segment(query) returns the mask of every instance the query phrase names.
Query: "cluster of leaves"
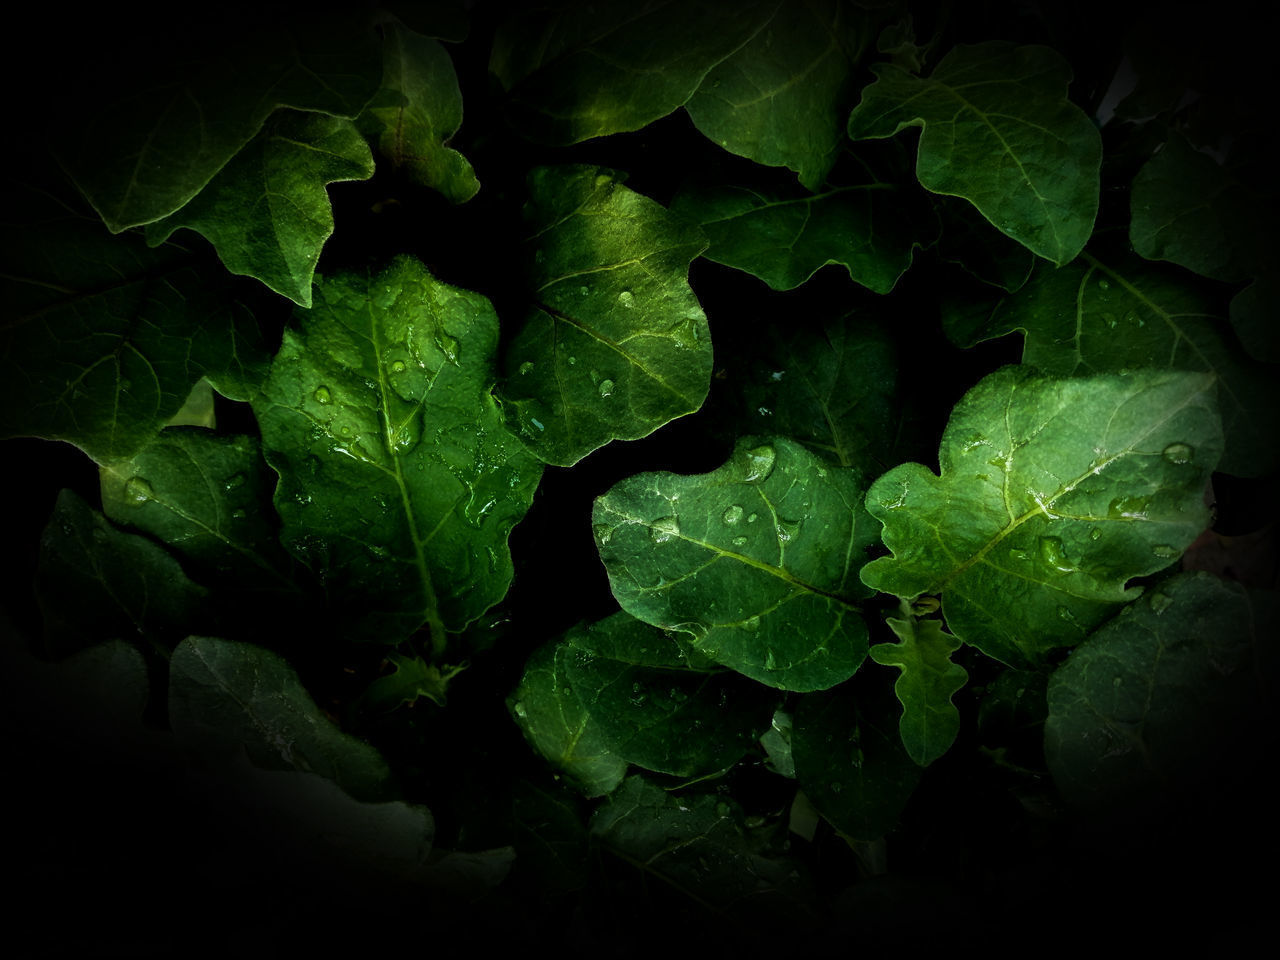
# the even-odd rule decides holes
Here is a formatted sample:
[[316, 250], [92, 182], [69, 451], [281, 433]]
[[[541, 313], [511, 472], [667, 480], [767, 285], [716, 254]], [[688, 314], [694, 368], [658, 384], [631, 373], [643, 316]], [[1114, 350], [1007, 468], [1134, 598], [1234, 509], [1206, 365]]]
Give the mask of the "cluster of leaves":
[[[1194, 781], [1241, 730], [1269, 744], [1274, 571], [1198, 572], [1215, 488], [1264, 490], [1277, 476], [1275, 290], [1264, 223], [1276, 200], [1251, 126], [1208, 123], [1218, 92], [1210, 77], [1173, 75], [1137, 40], [1077, 64], [1069, 30], [1051, 19], [1009, 30], [916, 15], [900, 4], [761, 0], [742, 4], [601, 3], [502, 8], [399, 4], [354, 14], [267, 17], [253, 30], [210, 33], [163, 71], [111, 75], [83, 123], [62, 124], [5, 189], [0, 432], [73, 444], [96, 468], [96, 482], [59, 492], [39, 540], [34, 613], [15, 601], [13, 623], [55, 667], [10, 651], [52, 687], [78, 685], [130, 738], [155, 725], [305, 858], [414, 891], [559, 905], [628, 896], [640, 876], [660, 879], [680, 911], [747, 919], [780, 902], [815, 923], [885, 865], [886, 843], [922, 796], [978, 773], [1023, 802], [1109, 810]], [[1134, 85], [1113, 96], [1121, 53]], [[15, 457], [49, 448], [14, 438]]]

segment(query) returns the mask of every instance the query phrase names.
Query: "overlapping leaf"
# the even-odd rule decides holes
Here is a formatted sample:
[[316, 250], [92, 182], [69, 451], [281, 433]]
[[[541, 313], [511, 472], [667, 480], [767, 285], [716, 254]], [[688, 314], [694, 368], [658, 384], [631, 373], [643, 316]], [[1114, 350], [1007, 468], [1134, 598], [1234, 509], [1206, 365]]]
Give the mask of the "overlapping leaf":
[[205, 35], [192, 23], [181, 40], [191, 49], [157, 51], [159, 57], [173, 57], [172, 69], [158, 69], [145, 79], [121, 70], [122, 82], [113, 84], [111, 74], [100, 78], [107, 86], [90, 101], [101, 106], [76, 121], [61, 124], [57, 147], [60, 161], [113, 233], [158, 220], [186, 205], [255, 135], [278, 106], [354, 118], [377, 88], [381, 71], [377, 40], [366, 12], [331, 15], [310, 12], [306, 21], [267, 23], [232, 37], [218, 24]]
[[832, 686], [850, 677], [865, 658], [868, 632], [854, 602], [865, 593], [856, 577], [875, 534], [861, 506], [861, 480], [856, 469], [833, 467], [793, 441], [779, 438], [766, 442], [749, 439], [740, 442], [729, 462], [709, 474], [689, 477], [666, 473], [639, 474], [623, 480], [595, 502], [592, 528], [615, 595], [626, 612], [658, 627], [691, 634], [693, 646], [703, 655], [770, 686], [793, 690], [815, 690]]
[[7, 195], [0, 244], [7, 265], [0, 286], [8, 313], [0, 333], [0, 436], [35, 436], [72, 442], [100, 462], [129, 457], [154, 436], [183, 406], [193, 386], [206, 374], [226, 394], [243, 399], [267, 366], [255, 320], [240, 306], [226, 299], [218, 267], [201, 263], [184, 248], [171, 243], [149, 250], [139, 237], [110, 237], [101, 225], [45, 189], [15, 184]]
[[1151, 368], [1204, 371], [1217, 377], [1226, 444], [1221, 469], [1244, 477], [1264, 473], [1277, 462], [1274, 442], [1280, 393], [1274, 371], [1244, 355], [1235, 342], [1212, 295], [1186, 276], [1134, 259], [1106, 263], [1088, 254], [1066, 268], [1039, 268], [1023, 289], [988, 309], [953, 314], [946, 320], [949, 337], [964, 346], [1021, 329], [1027, 335], [1022, 361], [1057, 376]]
[[962, 646], [960, 640], [945, 632], [940, 620], [910, 618], [906, 619], [890, 618], [886, 621], [901, 642], [874, 644], [869, 651], [870, 658], [881, 665], [898, 667], [901, 672], [895, 684], [895, 691], [903, 709], [899, 730], [904, 747], [912, 760], [921, 766], [927, 766], [949, 749], [960, 729], [960, 715], [951, 698], [968, 680], [967, 671], [951, 661], [951, 655]]
[[1175, 560], [1209, 522], [1202, 493], [1222, 450], [1222, 436], [1212, 375], [1144, 370], [1059, 381], [1013, 365], [984, 378], [955, 406], [940, 444], [940, 475], [917, 463], [901, 464], [877, 480], [867, 493], [867, 510], [884, 524], [884, 542], [894, 554], [870, 562], [860, 574], [868, 587], [907, 598], [940, 593], [949, 631], [989, 655], [1016, 666], [1036, 662], [1054, 648], [1078, 643], [1119, 604], [1134, 598], [1127, 580], [1162, 569]]
[[621, 185], [619, 174], [594, 167], [537, 168], [529, 177], [531, 199], [525, 213], [533, 234], [527, 242], [533, 309], [505, 353], [504, 409], [512, 428], [543, 461], [568, 467], [612, 439], [636, 439], [701, 406], [710, 385], [712, 352], [705, 315], [687, 282], [688, 264], [706, 245], [698, 227], [668, 213], [657, 203]]
[[877, 293], [888, 293], [911, 264], [915, 243], [922, 238], [914, 234], [910, 219], [901, 215], [903, 204], [890, 184], [870, 184], [853, 187], [839, 187], [817, 194], [765, 192], [743, 187], [726, 186], [684, 190], [673, 203], [672, 210], [701, 224], [710, 244], [703, 257], [757, 276], [775, 290], [791, 290], [804, 282], [825, 264], [843, 264], [852, 279]]
[[1081, 251], [1091, 234], [1098, 207], [1101, 139], [1091, 119], [1065, 97], [1071, 73], [1067, 63], [1051, 48], [990, 42], [956, 48], [943, 58], [928, 78], [915, 77], [896, 64], [875, 65], [877, 81], [863, 90], [861, 101], [849, 117], [848, 134], [854, 139], [891, 137], [908, 126], [922, 126], [916, 168], [920, 183], [930, 191], [967, 198], [997, 229], [1059, 266], [1070, 261]]
[[1280, 663], [1271, 629], [1275, 615], [1275, 599], [1204, 573], [1176, 575], [1128, 607], [1079, 646], [1051, 678], [1048, 691], [1049, 710], [1044, 739], [1045, 754], [1058, 787], [1071, 801], [1087, 806], [1135, 803], [1183, 785], [1193, 786], [1212, 776], [1220, 754], [1248, 763], [1254, 759], [1246, 744], [1266, 744], [1267, 693]]
[[285, 545], [319, 575], [353, 630], [394, 644], [425, 622], [439, 647], [444, 642], [443, 629], [458, 631], [503, 597], [513, 573], [506, 537], [528, 508], [542, 468], [506, 430], [491, 391], [498, 318], [486, 298], [436, 281], [418, 261], [405, 257], [378, 274], [342, 274], [318, 283], [316, 306], [299, 316], [299, 329], [287, 331], [261, 395], [255, 402], [267, 460], [282, 475], [275, 497]]
[[336, 181], [368, 179], [373, 173], [373, 160], [367, 145], [352, 121], [322, 114], [283, 110], [275, 113], [252, 140], [223, 167], [196, 196], [174, 213], [146, 225], [147, 240], [157, 246], [183, 227], [202, 234], [213, 244], [226, 268], [233, 273], [252, 276], [302, 306], [310, 306], [313, 273], [322, 248], [335, 226], [325, 185]]
[[390, 160], [394, 167], [405, 170], [415, 182], [435, 189], [457, 204], [473, 197], [480, 187], [470, 164], [462, 154], [446, 145], [462, 124], [463, 102], [453, 66], [446, 49], [437, 41], [391, 22], [383, 26], [383, 54], [384, 72], [382, 85], [356, 122], [365, 133], [375, 139], [379, 153]]

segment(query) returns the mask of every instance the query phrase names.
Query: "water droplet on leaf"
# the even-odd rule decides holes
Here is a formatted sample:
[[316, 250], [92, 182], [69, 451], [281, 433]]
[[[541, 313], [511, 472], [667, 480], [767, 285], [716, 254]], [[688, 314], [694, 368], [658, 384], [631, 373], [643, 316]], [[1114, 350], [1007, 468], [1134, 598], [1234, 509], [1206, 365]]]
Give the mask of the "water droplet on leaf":
[[459, 357], [460, 345], [458, 339], [440, 329], [436, 334], [434, 340], [436, 345], [448, 362], [455, 365], [459, 364]]
[[1181, 551], [1170, 545], [1165, 545], [1157, 545], [1152, 548], [1152, 552], [1156, 557], [1164, 559], [1175, 559], [1181, 556]]
[[727, 524], [736, 524], [741, 520], [744, 514], [744, 510], [740, 505], [734, 504], [725, 509], [722, 515], [722, 520]]
[[674, 536], [678, 536], [680, 532], [678, 520], [675, 516], [666, 516], [653, 521], [650, 532], [653, 543], [660, 544], [667, 542]]
[[1194, 450], [1190, 445], [1180, 442], [1175, 442], [1165, 447], [1162, 453], [1163, 458], [1169, 463], [1177, 465], [1183, 465], [1191, 462], [1194, 457]]
[[1040, 537], [1039, 542], [1040, 557], [1046, 565], [1059, 572], [1073, 572], [1076, 568], [1066, 556], [1061, 538], [1055, 537]]
[[618, 301], [620, 305], [626, 308], [634, 307], [634, 297], [630, 290], [622, 290], [618, 296]]
[[744, 482], [761, 482], [768, 478], [774, 467], [776, 460], [776, 451], [772, 445], [765, 444], [747, 451], [746, 456], [746, 472], [743, 478]]
[[1113, 499], [1108, 508], [1108, 518], [1113, 519], [1146, 519], [1150, 498], [1143, 496], [1130, 496]]
[[745, 546], [749, 539], [745, 536], [738, 536], [733, 538], [732, 543], [736, 546]]
[[332, 402], [332, 394], [327, 386], [321, 385], [316, 388], [313, 395], [316, 402], [320, 404], [328, 404]]
[[395, 360], [390, 365], [390, 371], [394, 374], [403, 373], [406, 369], [406, 364], [400, 360]]
[[124, 493], [127, 500], [132, 503], [139, 504], [155, 498], [154, 491], [150, 482], [141, 476], [135, 476], [127, 480], [124, 487]]
[[529, 374], [534, 368], [534, 363], [531, 361], [524, 361], [519, 366], [518, 373], [523, 376]]
[[615, 385], [614, 381], [607, 379], [603, 379], [599, 385], [599, 394], [602, 398], [606, 398], [612, 395]]

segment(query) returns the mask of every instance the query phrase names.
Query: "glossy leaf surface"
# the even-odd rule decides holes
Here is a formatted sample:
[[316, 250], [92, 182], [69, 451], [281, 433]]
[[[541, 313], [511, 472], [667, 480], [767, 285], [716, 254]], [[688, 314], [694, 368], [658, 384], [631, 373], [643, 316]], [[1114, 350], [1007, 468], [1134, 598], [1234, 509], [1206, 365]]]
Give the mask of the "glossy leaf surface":
[[956, 48], [941, 59], [929, 78], [916, 77], [893, 63], [873, 66], [877, 81], [863, 90], [861, 101], [849, 117], [848, 134], [854, 139], [891, 137], [908, 126], [921, 126], [916, 172], [921, 184], [932, 192], [967, 198], [993, 226], [1059, 266], [1075, 258], [1090, 237], [1098, 207], [1101, 139], [1090, 117], [1065, 98], [1071, 72], [1066, 62], [1050, 48], [989, 42]]
[[243, 751], [256, 766], [269, 770], [290, 770], [315, 774], [333, 780], [356, 800], [392, 800], [397, 790], [386, 762], [375, 748], [340, 730], [316, 705], [291, 666], [281, 656], [257, 646], [215, 638], [189, 637], [176, 648], [170, 661], [169, 715], [174, 731], [186, 744], [209, 752], [230, 755]]
[[593, 166], [537, 168], [530, 176], [526, 219], [532, 233], [525, 245], [530, 259], [528, 276], [533, 308], [505, 354], [504, 410], [511, 426], [540, 459], [566, 467], [613, 439], [636, 439], [700, 407], [709, 389], [712, 355], [706, 317], [687, 280], [689, 263], [706, 245], [698, 227], [672, 215], [653, 201], [621, 185], [620, 175]]
[[146, 225], [148, 243], [157, 246], [183, 227], [202, 234], [212, 243], [228, 271], [257, 278], [274, 291], [305, 307], [311, 305], [312, 278], [322, 247], [335, 228], [326, 185], [336, 181], [368, 179], [373, 173], [373, 160], [368, 147], [351, 121], [324, 114], [277, 111], [250, 142], [234, 156], [195, 197], [174, 213]]
[[1193, 786], [1211, 774], [1220, 753], [1241, 757], [1252, 739], [1264, 742], [1269, 708], [1267, 690], [1274, 682], [1278, 662], [1275, 638], [1269, 631], [1276, 612], [1275, 597], [1202, 573], [1187, 573], [1164, 581], [1097, 631], [1053, 674], [1048, 687], [1049, 715], [1045, 725], [1045, 753], [1056, 784], [1071, 802], [1092, 807], [1139, 802], [1183, 785]]
[[900, 671], [894, 690], [903, 709], [899, 730], [903, 745], [911, 759], [921, 766], [927, 766], [950, 749], [960, 728], [960, 715], [951, 698], [967, 683], [968, 675], [963, 668], [952, 662], [951, 657], [962, 645], [960, 640], [945, 632], [941, 620], [888, 618], [887, 623], [899, 638], [899, 642], [874, 644], [869, 651], [870, 658], [881, 665], [897, 667]]
[[801, 285], [826, 264], [843, 264], [852, 279], [877, 293], [888, 293], [911, 264], [915, 242], [921, 238], [913, 236], [909, 219], [900, 215], [902, 205], [891, 185], [870, 184], [863, 186], [834, 188], [819, 194], [765, 192], [744, 187], [725, 186], [683, 191], [673, 203], [672, 210], [701, 224], [710, 244], [703, 257], [754, 275], [776, 290], [789, 290]]
[[1244, 355], [1235, 341], [1211, 292], [1199, 287], [1192, 279], [1135, 259], [1107, 263], [1088, 254], [1066, 268], [1039, 268], [1023, 289], [987, 310], [950, 317], [948, 335], [964, 346], [1021, 329], [1027, 336], [1022, 361], [1055, 376], [1121, 372], [1141, 368], [1202, 371], [1216, 376], [1226, 444], [1220, 469], [1241, 476], [1256, 476], [1277, 462], [1274, 442], [1280, 393], [1274, 371]]
[[940, 445], [941, 476], [915, 462], [898, 466], [877, 480], [867, 493], [867, 510], [884, 524], [883, 541], [895, 555], [876, 559], [863, 568], [862, 579], [870, 588], [908, 598], [940, 593], [947, 626], [960, 639], [1013, 666], [1034, 664], [1055, 648], [1078, 643], [1119, 604], [1135, 598], [1126, 581], [1168, 567], [1209, 523], [1202, 493], [1223, 447], [1212, 375], [1147, 371], [1064, 380], [1049, 379], [1025, 367], [1009, 366], [983, 379], [955, 406]]
[[513, 573], [506, 537], [528, 508], [542, 468], [505, 429], [491, 391], [498, 318], [486, 298], [436, 281], [417, 260], [402, 257], [379, 274], [341, 274], [318, 283], [315, 307], [298, 315], [299, 329], [288, 330], [260, 399], [254, 402], [268, 461], [282, 477], [274, 495], [286, 547], [319, 574], [330, 594], [360, 635], [395, 643], [426, 622], [438, 647], [445, 629], [457, 631], [503, 597]]
[[462, 96], [449, 54], [439, 42], [401, 26], [388, 23], [383, 26], [383, 52], [384, 72], [382, 85], [356, 122], [376, 143], [378, 152], [396, 168], [405, 171], [414, 182], [436, 189], [451, 201], [459, 204], [473, 197], [480, 187], [470, 164], [462, 154], [446, 145], [461, 126], [463, 115]]
[[833, 467], [793, 441], [779, 438], [765, 442], [750, 438], [741, 442], [728, 463], [707, 475], [639, 474], [622, 481], [597, 500], [592, 515], [594, 535], [614, 593], [625, 611], [655, 626], [691, 634], [693, 646], [703, 655], [770, 686], [792, 690], [824, 689], [850, 677], [866, 655], [867, 631], [854, 602], [866, 593], [857, 579], [874, 526], [861, 508], [861, 477], [854, 469]]

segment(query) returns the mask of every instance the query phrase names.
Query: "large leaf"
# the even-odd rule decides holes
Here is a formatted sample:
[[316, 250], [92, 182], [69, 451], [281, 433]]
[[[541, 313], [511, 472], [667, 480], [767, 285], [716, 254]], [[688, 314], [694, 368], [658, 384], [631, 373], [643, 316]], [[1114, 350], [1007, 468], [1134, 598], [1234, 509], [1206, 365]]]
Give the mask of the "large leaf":
[[363, 131], [376, 140], [378, 150], [395, 168], [404, 170], [413, 181], [438, 190], [451, 201], [459, 204], [473, 197], [480, 187], [470, 164], [462, 154], [446, 145], [462, 124], [463, 109], [462, 98], [453, 64], [441, 43], [390, 22], [383, 26], [384, 75], [382, 85], [356, 122]]
[[535, 651], [527, 663], [520, 683], [508, 702], [512, 714], [530, 744], [554, 766], [565, 774], [588, 797], [601, 796], [611, 792], [624, 778], [627, 762], [613, 753], [568, 678], [567, 659], [575, 654], [566, 644], [547, 644]]
[[51, 652], [63, 653], [113, 637], [133, 639], [142, 637], [153, 642], [174, 642], [200, 613], [207, 592], [188, 578], [178, 563], [164, 548], [141, 536], [119, 530], [70, 490], [62, 490], [41, 540], [35, 592], [44, 617], [45, 638]]
[[[780, 3], [770, 20], [741, 47], [712, 70], [685, 105], [695, 125], [710, 139], [731, 152], [765, 165], [790, 167], [805, 187], [817, 191], [834, 163], [843, 140], [842, 128], [849, 105], [855, 63], [871, 34], [855, 6], [834, 0]], [[722, 23], [739, 18], [738, 9]]]
[[220, 170], [193, 199], [171, 215], [147, 224], [146, 237], [153, 247], [168, 239], [177, 229], [188, 228], [205, 236], [214, 246], [226, 268], [234, 273], [256, 277], [270, 288], [303, 306], [310, 306], [312, 278], [319, 254], [335, 226], [325, 185], [336, 181], [368, 179], [373, 173], [373, 161], [368, 147], [351, 121], [326, 115], [285, 110], [273, 115], [254, 138]]
[[706, 247], [700, 228], [671, 215], [659, 204], [621, 185], [619, 174], [594, 167], [537, 168], [529, 177], [531, 199], [525, 213], [533, 234], [527, 242], [531, 259], [529, 274], [533, 309], [505, 353], [504, 405], [509, 422], [535, 453], [548, 463], [569, 466], [612, 439], [636, 439], [701, 406], [710, 385], [712, 353], [706, 318], [687, 281], [689, 262]]
[[269, 115], [280, 106], [353, 118], [377, 88], [380, 72], [378, 44], [366, 12], [335, 15], [309, 13], [306, 22], [266, 22], [232, 36], [225, 26], [208, 20], [188, 23], [180, 40], [173, 36], [174, 49], [147, 51], [154, 56], [172, 58], [172, 64], [152, 63], [145, 78], [126, 70], [94, 77], [105, 86], [88, 102], [99, 106], [87, 116], [60, 125], [56, 148], [61, 162], [113, 233], [161, 219], [185, 205], [255, 136]]
[[505, 429], [491, 390], [499, 322], [486, 298], [436, 281], [418, 261], [401, 257], [379, 274], [341, 274], [317, 283], [316, 306], [298, 314], [299, 329], [287, 331], [261, 395], [254, 402], [267, 460], [282, 475], [275, 495], [285, 546], [319, 574], [352, 630], [396, 644], [424, 622], [430, 625], [436, 647], [444, 643], [443, 629], [458, 631], [503, 597], [512, 576], [507, 534], [528, 508], [542, 468]]
[[266, 369], [256, 322], [243, 308], [225, 298], [225, 273], [173, 243], [149, 250], [139, 236], [112, 237], [97, 223], [43, 188], [13, 185], [6, 191], [0, 245], [6, 264], [0, 287], [7, 313], [0, 331], [0, 436], [33, 436], [70, 441], [100, 462], [131, 456], [180, 410], [195, 384], [206, 374], [225, 393], [242, 399]]
[[701, 224], [710, 244], [703, 257], [754, 275], [776, 290], [790, 290], [800, 285], [826, 264], [842, 264], [852, 279], [877, 293], [888, 293], [911, 264], [916, 240], [909, 218], [901, 216], [902, 203], [892, 185], [879, 183], [853, 187], [838, 187], [819, 194], [765, 192], [745, 187], [726, 186], [686, 189], [673, 201], [672, 210]]
[[1204, 371], [1216, 376], [1226, 444], [1221, 470], [1245, 477], [1267, 472], [1277, 461], [1274, 441], [1280, 396], [1274, 371], [1244, 355], [1227, 328], [1220, 304], [1186, 275], [1132, 258], [1106, 263], [1088, 254], [1066, 268], [1039, 268], [1024, 288], [990, 308], [950, 315], [946, 322], [949, 337], [964, 346], [1019, 330], [1027, 335], [1022, 361], [1057, 376], [1149, 368]]
[[895, 692], [904, 709], [898, 726], [902, 742], [909, 756], [920, 766], [927, 766], [949, 749], [959, 731], [961, 717], [951, 698], [968, 680], [967, 671], [951, 661], [951, 655], [962, 646], [960, 640], [945, 632], [939, 620], [910, 618], [888, 618], [887, 623], [899, 639], [898, 643], [874, 644], [869, 651], [870, 658], [879, 664], [897, 667], [901, 672], [895, 684]]
[[874, 65], [877, 81], [863, 90], [861, 101], [849, 117], [848, 134], [854, 139], [891, 137], [908, 126], [922, 126], [916, 169], [920, 183], [930, 191], [967, 198], [997, 229], [1059, 266], [1070, 261], [1081, 251], [1091, 234], [1099, 203], [1100, 135], [1088, 116], [1065, 97], [1072, 73], [1066, 62], [1050, 48], [991, 42], [955, 48], [943, 58], [928, 78], [915, 77], [897, 64]]
[[594, 4], [589, 15], [571, 0], [526, 8], [505, 21], [497, 31], [489, 67], [510, 94], [509, 113], [515, 127], [526, 135], [551, 143], [567, 144], [618, 132], [636, 130], [674, 111], [689, 99], [712, 68], [743, 46], [773, 15], [778, 0], [749, 0], [736, 6], [729, 18], [718, 5], [652, 0], [633, 2], [614, 0]]
[[370, 801], [395, 799], [397, 789], [385, 760], [371, 745], [341, 731], [316, 705], [291, 666], [280, 656], [257, 646], [209, 637], [189, 637], [176, 648], [170, 661], [169, 714], [172, 727], [185, 744], [212, 754], [236, 755], [243, 751], [256, 766], [270, 770], [292, 770], [316, 774], [332, 780], [355, 799]]
[[1015, 666], [1035, 664], [1055, 648], [1078, 643], [1119, 604], [1137, 596], [1125, 582], [1173, 563], [1210, 521], [1202, 494], [1223, 447], [1212, 375], [1147, 370], [1074, 379], [1049, 379], [1024, 366], [1009, 366], [984, 378], [955, 406], [940, 443], [940, 476], [917, 462], [898, 466], [877, 480], [867, 493], [866, 508], [884, 524], [883, 540], [894, 556], [876, 559], [863, 568], [861, 578], [871, 588], [907, 598], [940, 593], [949, 631], [987, 654]]
[[861, 506], [861, 482], [857, 470], [832, 466], [793, 441], [779, 438], [767, 442], [743, 439], [727, 464], [706, 475], [638, 474], [620, 482], [597, 500], [593, 512], [594, 535], [614, 593], [625, 611], [653, 625], [690, 634], [697, 652], [763, 683], [787, 690], [815, 690], [832, 686], [852, 676], [867, 654], [867, 630], [854, 601], [865, 594], [857, 575], [875, 533]]
[[661, 631], [622, 612], [598, 622], [571, 630], [560, 642], [570, 648], [564, 659], [566, 677], [613, 755], [653, 771], [684, 777], [700, 776], [725, 770], [738, 760], [769, 725], [776, 698], [771, 692], [728, 671], [713, 673], [690, 670], [680, 647]]
[[1262, 745], [1267, 735], [1268, 689], [1274, 683], [1278, 662], [1274, 631], [1276, 599], [1200, 572], [1173, 577], [1128, 607], [1079, 646], [1051, 678], [1048, 691], [1049, 711], [1044, 737], [1045, 753], [1057, 786], [1070, 801], [1086, 806], [1139, 803], [1170, 791], [1205, 783], [1207, 778], [1234, 771], [1217, 769], [1220, 755], [1248, 764], [1257, 759], [1248, 744]]

